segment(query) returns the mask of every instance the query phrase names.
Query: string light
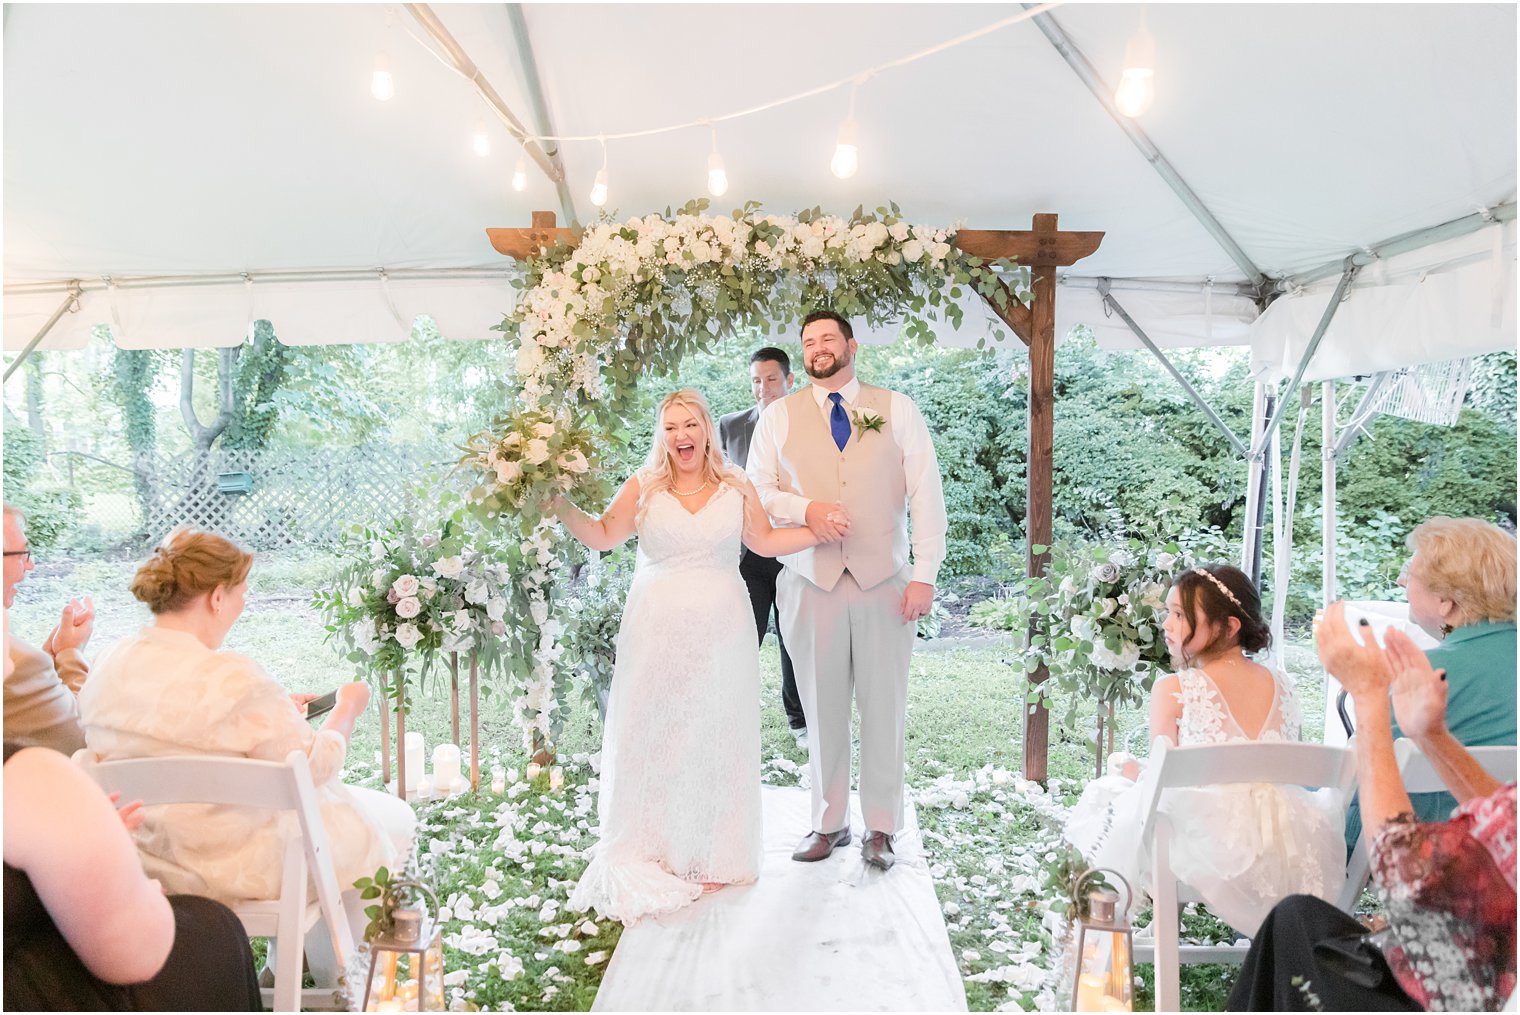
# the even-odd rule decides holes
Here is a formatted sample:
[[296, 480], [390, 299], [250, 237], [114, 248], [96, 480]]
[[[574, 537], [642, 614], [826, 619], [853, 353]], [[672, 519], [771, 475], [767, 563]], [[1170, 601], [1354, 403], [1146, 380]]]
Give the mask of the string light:
[[390, 100], [395, 95], [394, 81], [389, 68], [387, 56], [383, 51], [376, 55], [371, 85], [371, 91], [374, 98], [382, 102]]
[[473, 148], [476, 154], [482, 158], [489, 157], [491, 150], [490, 139], [486, 127], [485, 120], [477, 121], [473, 138]]
[[[394, 81], [389, 68], [388, 57], [383, 47], [376, 55], [371, 84], [371, 92], [376, 99], [383, 102], [391, 99], [395, 95]], [[386, 15], [385, 35], [387, 39], [393, 22], [393, 9], [387, 6]]]
[[858, 168], [858, 150], [856, 121], [854, 116], [856, 94], [860, 83], [858, 79], [851, 88], [848, 114], [840, 129], [834, 155], [830, 163], [831, 172], [839, 179], [846, 179], [854, 175]]
[[589, 195], [589, 199], [594, 206], [600, 207], [604, 206], [608, 198], [608, 180], [606, 167], [607, 161], [605, 139], [602, 144], [603, 163], [595, 178], [594, 183]]
[[511, 179], [511, 184], [514, 190], [518, 192], [525, 191], [527, 184], [527, 169], [525, 156], [520, 156], [518, 160]]
[[1154, 99], [1154, 77], [1155, 55], [1154, 39], [1146, 27], [1144, 11], [1142, 6], [1140, 28], [1129, 40], [1126, 46], [1125, 60], [1120, 83], [1115, 93], [1115, 105], [1122, 114], [1131, 118], [1138, 117], [1149, 109]]
[[710, 194], [716, 197], [721, 197], [727, 192], [729, 185], [723, 160], [717, 149], [715, 128], [712, 132], [712, 148], [708, 160], [708, 171], [707, 186]]

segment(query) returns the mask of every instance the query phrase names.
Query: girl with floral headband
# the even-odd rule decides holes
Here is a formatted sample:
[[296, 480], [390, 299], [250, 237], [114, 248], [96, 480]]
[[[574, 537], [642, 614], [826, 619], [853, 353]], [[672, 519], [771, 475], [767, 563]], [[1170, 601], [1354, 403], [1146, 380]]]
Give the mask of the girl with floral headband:
[[[1332, 791], [1244, 784], [1167, 791], [1158, 806], [1173, 828], [1169, 863], [1179, 879], [1197, 889], [1214, 913], [1244, 935], [1252, 935], [1278, 898], [1297, 892], [1332, 899], [1340, 887], [1344, 866], [1339, 834], [1343, 804]], [[1270, 646], [1269, 629], [1261, 614], [1260, 595], [1244, 572], [1225, 564], [1192, 567], [1176, 577], [1167, 595], [1163, 632], [1176, 671], [1155, 682], [1149, 710], [1151, 740], [1164, 739], [1171, 746], [1297, 740], [1300, 734], [1299, 706], [1287, 674], [1259, 659]], [[1110, 775], [1088, 784], [1064, 831], [1092, 865], [1117, 869], [1139, 887], [1147, 888], [1150, 869], [1149, 844], [1140, 840], [1154, 771], [1124, 754], [1109, 760]]]

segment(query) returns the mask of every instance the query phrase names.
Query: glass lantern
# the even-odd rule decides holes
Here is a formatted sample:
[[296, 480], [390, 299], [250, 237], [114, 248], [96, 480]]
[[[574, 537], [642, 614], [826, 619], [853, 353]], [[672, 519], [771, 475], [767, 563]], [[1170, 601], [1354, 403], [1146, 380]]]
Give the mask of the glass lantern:
[[[1076, 964], [1071, 1010], [1075, 1012], [1116, 1012], [1133, 1010], [1132, 990], [1133, 986], [1132, 930], [1127, 921], [1127, 913], [1134, 898], [1128, 882], [1115, 871], [1101, 868], [1087, 871], [1077, 881], [1075, 895], [1085, 901], [1078, 914], [1075, 941]], [[1091, 888], [1084, 897], [1082, 893], [1085, 883], [1098, 881], [1102, 875], [1109, 875], [1123, 885], [1125, 895], [1123, 908], [1119, 907], [1120, 893], [1100, 885]]]
[[436, 918], [437, 908], [436, 896], [425, 886], [415, 881], [401, 880], [392, 883], [387, 894], [394, 907], [390, 909], [388, 925], [369, 942], [371, 961], [361, 1010], [368, 1012], [408, 1012], [446, 1011], [443, 978], [444, 974], [441, 938], [442, 922]]

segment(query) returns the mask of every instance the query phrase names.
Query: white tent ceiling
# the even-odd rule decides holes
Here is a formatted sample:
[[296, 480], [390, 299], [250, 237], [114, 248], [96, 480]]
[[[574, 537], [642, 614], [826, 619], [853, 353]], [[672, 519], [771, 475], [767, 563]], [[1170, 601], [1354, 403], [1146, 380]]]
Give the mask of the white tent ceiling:
[[[531, 165], [526, 193], [509, 187], [518, 149], [471, 88], [418, 43], [426, 33], [402, 7], [389, 28], [381, 5], [8, 5], [4, 25], [4, 252], [6, 349], [22, 346], [59, 304], [62, 281], [86, 281], [82, 313], [68, 315], [43, 348], [77, 344], [90, 324], [111, 322], [124, 345], [235, 344], [251, 317], [268, 317], [289, 341], [400, 340], [417, 312], [439, 317], [446, 334], [482, 338], [510, 304], [510, 264], [488, 246], [484, 227], [526, 225], [533, 209], [561, 209], [553, 185]], [[1256, 265], [1272, 278], [1297, 275], [1384, 240], [1514, 200], [1516, 185], [1516, 7], [1501, 4], [1148, 4], [1145, 13], [1157, 47], [1156, 102], [1138, 123]], [[1034, 212], [1057, 211], [1063, 228], [1107, 232], [1099, 252], [1069, 270], [1072, 276], [1216, 282], [1213, 292], [1116, 292], [1159, 344], [1248, 342], [1258, 309], [1229, 284], [1246, 279], [1031, 20], [869, 79], [857, 93], [862, 168], [851, 180], [835, 180], [826, 167], [849, 98], [845, 89], [719, 125], [717, 138], [732, 181], [722, 209], [753, 199], [781, 213], [817, 205], [838, 213], [895, 199], [912, 220], [1027, 229]], [[825, 83], [1010, 16], [1011, 5], [525, 5], [522, 9], [552, 125], [561, 134], [613, 133], [717, 116]], [[607, 144], [612, 209], [636, 215], [702, 195], [709, 132], [693, 130]], [[511, 109], [536, 130], [531, 86], [507, 6], [457, 4], [434, 10]], [[1053, 16], [1102, 76], [1114, 79], [1141, 12], [1131, 4], [1066, 4]], [[598, 144], [566, 143], [562, 155], [579, 218], [595, 213], [586, 195], [602, 157]], [[1060, 325], [1087, 322], [1115, 335], [1090, 284], [1062, 289]], [[385, 50], [396, 80], [396, 98], [378, 103], [367, 90], [376, 52]], [[1513, 242], [1482, 270], [1513, 292]], [[221, 285], [138, 287], [142, 276], [217, 277]], [[1484, 348], [1512, 342], [1512, 322], [1466, 339]], [[489, 119], [492, 155], [474, 155], [470, 135]], [[280, 272], [341, 272], [329, 280], [267, 281]], [[92, 289], [106, 275], [118, 289]]]

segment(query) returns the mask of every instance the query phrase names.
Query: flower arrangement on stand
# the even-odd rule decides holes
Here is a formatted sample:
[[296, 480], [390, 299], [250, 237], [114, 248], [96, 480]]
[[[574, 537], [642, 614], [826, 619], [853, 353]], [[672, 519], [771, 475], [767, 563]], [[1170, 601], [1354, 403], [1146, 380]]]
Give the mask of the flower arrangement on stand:
[[1140, 705], [1157, 677], [1168, 670], [1170, 661], [1162, 631], [1167, 589], [1176, 570], [1192, 563], [1176, 541], [1150, 547], [1138, 539], [1117, 539], [1091, 544], [1060, 544], [1053, 547], [1045, 575], [1024, 581], [1008, 605], [1012, 629], [1028, 630], [1031, 622], [1041, 618], [1046, 629], [1029, 637], [1014, 664], [1029, 672], [1043, 663], [1049, 673], [1049, 681], [1030, 693], [1035, 696], [1045, 695], [1051, 685], [1072, 694], [1065, 722], [1073, 726], [1078, 701], [1091, 700], [1099, 704], [1098, 774], [1102, 775], [1105, 725], [1108, 733], [1108, 751], [1112, 750], [1114, 707]]
[[[895, 204], [843, 218], [812, 209], [790, 216], [765, 214], [752, 202], [728, 215], [712, 215], [704, 198], [673, 212], [597, 222], [574, 242], [545, 248], [516, 283], [523, 295], [499, 328], [516, 348], [517, 388], [513, 411], [467, 442], [459, 465], [474, 481], [469, 503], [488, 525], [513, 524], [526, 542], [555, 544], [544, 517], [552, 496], [571, 493], [588, 509], [604, 504], [610, 478], [598, 475], [599, 451], [637, 407], [636, 384], [645, 371], [668, 375], [687, 353], [747, 330], [783, 332], [810, 310], [825, 306], [876, 325], [899, 321], [905, 337], [924, 343], [932, 341], [929, 320], [962, 321], [957, 299], [977, 294], [1005, 308], [1024, 284], [1011, 261], [992, 262], [965, 254], [955, 244], [956, 229], [908, 223]], [[517, 706], [528, 738], [551, 740], [572, 664], [558, 644], [569, 620], [566, 604], [555, 601], [547, 561], [513, 577], [520, 585], [510, 604], [507, 626], [534, 647]]]

